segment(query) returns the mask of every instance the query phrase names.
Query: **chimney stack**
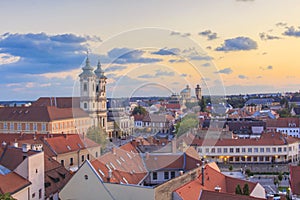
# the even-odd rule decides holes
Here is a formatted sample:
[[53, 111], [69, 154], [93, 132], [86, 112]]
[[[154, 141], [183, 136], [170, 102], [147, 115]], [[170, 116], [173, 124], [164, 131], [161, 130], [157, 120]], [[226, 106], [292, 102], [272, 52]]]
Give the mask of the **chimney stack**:
[[221, 192], [221, 187], [218, 186], [218, 185], [213, 189], [217, 192]]
[[110, 182], [112, 177], [112, 170], [110, 168], [108, 172], [108, 177], [107, 178], [108, 182]]
[[22, 151], [23, 153], [27, 153], [30, 149], [30, 145], [28, 144], [22, 144]]

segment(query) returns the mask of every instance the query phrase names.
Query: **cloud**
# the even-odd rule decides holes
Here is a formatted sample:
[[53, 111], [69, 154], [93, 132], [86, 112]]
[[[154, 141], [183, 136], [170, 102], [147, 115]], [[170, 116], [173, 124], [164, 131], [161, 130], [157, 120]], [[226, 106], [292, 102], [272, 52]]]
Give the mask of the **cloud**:
[[79, 63], [81, 63], [85, 56], [85, 51], [87, 50], [88, 42], [90, 42], [90, 38], [86, 36], [80, 36], [73, 34], [65, 34], [49, 35], [45, 33], [30, 33], [24, 34], [14, 33], [6, 33], [0, 36], [0, 53], [5, 54], [12, 58], [18, 58], [15, 62], [9, 63], [2, 63], [0, 71], [6, 73], [11, 72], [15, 73], [38, 74], [49, 72], [59, 72], [74, 69], [79, 67]]
[[176, 31], [171, 31], [170, 34], [172, 36], [176, 36], [187, 37], [191, 36], [191, 33], [183, 33]]
[[187, 37], [191, 36], [191, 33], [184, 33], [180, 35], [182, 36], [180, 37]]
[[127, 66], [120, 66], [114, 65], [116, 66], [111, 66], [105, 69], [105, 72], [108, 72], [121, 71], [127, 68]]
[[216, 72], [214, 73], [226, 74], [230, 74], [234, 71], [230, 68], [225, 68]]
[[283, 34], [283, 35], [296, 37], [300, 37], [300, 27], [298, 27], [298, 29], [292, 26], [291, 27], [287, 27], [287, 29]]
[[272, 70], [273, 68], [274, 67], [270, 65], [266, 67], [259, 67], [260, 69], [264, 71], [267, 70]]
[[277, 27], [286, 27], [287, 25], [287, 23], [283, 22], [279, 22], [275, 24]]
[[213, 40], [218, 38], [217, 35], [217, 33], [213, 32], [210, 30], [206, 30], [198, 33], [199, 35], [207, 37], [207, 40]]
[[159, 55], [176, 55], [180, 53], [180, 49], [178, 48], [173, 48], [167, 49], [169, 48], [164, 48], [162, 49], [161, 49], [157, 51], [152, 53], [152, 54]]
[[269, 40], [282, 39], [280, 37], [271, 35], [264, 33], [259, 33], [260, 38], [261, 40], [265, 40], [265, 41]]
[[241, 79], [248, 79], [248, 77], [244, 75], [238, 75], [238, 78]]
[[209, 63], [205, 63], [200, 66], [206, 67], [210, 67], [212, 65]]
[[166, 77], [170, 77], [175, 76], [175, 73], [173, 72], [168, 71], [156, 70], [156, 71], [154, 75], [146, 74], [145, 74], [138, 76], [138, 78], [147, 79], [153, 78], [157, 78], [165, 76]]
[[184, 73], [179, 76], [183, 77], [187, 77], [188, 75]]
[[255, 49], [257, 48], [257, 43], [253, 40], [251, 38], [245, 37], [235, 37], [237, 38], [229, 39], [225, 40], [224, 45], [223, 43], [221, 47], [218, 47], [214, 50], [219, 51], [245, 51]]
[[172, 31], [171, 31], [170, 35], [180, 35], [181, 33], [180, 32]]
[[183, 59], [170, 59], [169, 62], [172, 63], [181, 63], [186, 61]]
[[110, 62], [119, 64], [138, 63], [150, 63], [159, 62], [163, 60], [161, 59], [155, 58], [143, 57], [143, 56], [145, 52], [142, 50], [133, 49], [127, 48], [114, 48], [107, 53], [107, 56], [102, 56], [104, 62]]

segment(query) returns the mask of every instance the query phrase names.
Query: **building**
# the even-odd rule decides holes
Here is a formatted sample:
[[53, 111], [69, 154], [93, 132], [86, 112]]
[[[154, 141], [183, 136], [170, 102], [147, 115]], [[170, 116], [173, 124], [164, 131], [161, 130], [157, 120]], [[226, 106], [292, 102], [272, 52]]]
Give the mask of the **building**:
[[292, 197], [293, 200], [299, 200], [300, 198], [300, 179], [299, 181], [300, 173], [300, 166], [290, 166], [290, 185]]
[[260, 137], [262, 133], [266, 130], [266, 122], [261, 120], [256, 120], [244, 118], [245, 119], [227, 119], [227, 121], [224, 126], [228, 126], [230, 132], [231, 131], [232, 131], [234, 135], [240, 138], [253, 138]]
[[83, 72], [79, 75], [80, 79], [80, 108], [88, 113], [92, 120], [92, 125], [101, 127], [106, 131], [107, 123], [107, 111], [106, 88], [106, 77], [101, 67], [100, 60], [97, 65], [97, 69], [93, 72], [94, 68], [90, 64], [89, 58], [87, 56], [85, 66], [82, 68]]
[[[5, 184], [6, 190], [12, 194], [20, 199], [29, 199], [33, 200], [38, 199], [45, 199], [44, 174], [44, 152], [39, 151], [31, 150], [29, 145], [24, 144], [21, 148], [6, 146], [4, 147], [3, 152], [0, 158], [0, 165], [7, 169], [11, 171], [3, 176], [2, 177], [1, 184]], [[12, 180], [21, 182], [11, 183]], [[22, 184], [24, 188], [19, 188]], [[6, 181], [5, 180], [9, 182], [3, 183], [2, 181]], [[13, 186], [14, 188], [9, 188]]]
[[165, 133], [169, 132], [170, 129], [175, 122], [175, 120], [173, 116], [166, 114], [149, 114], [145, 115], [134, 115], [134, 125], [136, 129], [149, 129], [148, 133], [149, 132], [154, 133], [160, 132]]
[[19, 132], [27, 133], [40, 133], [44, 134], [49, 133], [53, 134], [62, 133], [76, 133], [77, 131], [81, 133], [86, 132], [90, 125], [89, 116], [85, 112], [78, 108], [61, 108], [54, 106], [32, 106], [28, 107], [6, 107], [0, 108], [0, 133], [21, 133]]
[[299, 141], [295, 138], [288, 136], [283, 135], [280, 133], [263, 133], [260, 138], [250, 139], [194, 139], [191, 145], [194, 146], [201, 157], [207, 160], [223, 163], [284, 163], [297, 162], [299, 159]]
[[202, 99], [202, 93], [201, 88], [198, 83], [196, 89], [195, 87], [195, 92], [196, 98], [198, 101]]
[[[255, 183], [235, 178], [230, 177], [223, 174], [215, 163], [210, 163], [198, 169], [198, 172], [195, 172], [193, 180], [190, 181], [181, 187], [180, 187], [173, 192], [173, 200], [192, 200], [207, 199], [211, 200], [216, 199], [242, 199], [247, 200], [254, 199], [252, 200], [259, 199], [265, 199], [265, 190], [259, 183]], [[250, 193], [249, 197], [244, 198], [244, 196], [235, 194], [235, 190], [238, 184], [242, 189], [245, 184], [247, 184], [249, 188], [249, 193]]]
[[273, 131], [280, 132], [287, 135], [299, 138], [300, 134], [300, 119], [298, 118], [279, 118], [275, 120], [271, 120], [271, 119], [266, 121], [267, 125], [267, 130], [269, 131]]

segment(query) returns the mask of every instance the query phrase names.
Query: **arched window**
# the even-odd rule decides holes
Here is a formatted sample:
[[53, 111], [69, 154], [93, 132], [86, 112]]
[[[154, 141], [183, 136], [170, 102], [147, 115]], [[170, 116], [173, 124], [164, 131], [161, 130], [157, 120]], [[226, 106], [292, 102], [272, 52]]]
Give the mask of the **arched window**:
[[84, 91], [87, 91], [87, 83], [84, 83], [83, 88]]
[[87, 103], [84, 103], [84, 109], [87, 109]]

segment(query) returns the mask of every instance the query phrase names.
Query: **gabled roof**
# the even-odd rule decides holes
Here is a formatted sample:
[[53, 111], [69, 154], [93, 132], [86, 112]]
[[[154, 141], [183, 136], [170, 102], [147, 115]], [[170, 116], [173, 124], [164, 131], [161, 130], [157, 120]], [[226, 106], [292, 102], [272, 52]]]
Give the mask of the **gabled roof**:
[[93, 147], [100, 147], [100, 145], [86, 137], [81, 136], [83, 135], [75, 134], [65, 134], [58, 137], [48, 138], [44, 138], [44, 143], [50, 147], [53, 152], [55, 152], [56, 155], [59, 154], [77, 151], [79, 150], [88, 148]]
[[267, 127], [274, 127], [283, 128], [292, 127], [290, 128], [295, 127], [293, 128], [299, 127], [300, 123], [300, 119], [295, 117], [296, 118], [291, 118], [292, 117], [288, 118], [279, 118], [275, 120], [272, 120], [270, 119], [266, 121], [267, 125]]
[[[1, 157], [0, 158], [0, 164], [4, 166], [10, 170], [12, 171], [16, 169], [23, 161], [24, 160], [22, 148], [18, 148], [12, 147], [7, 146], [4, 150]], [[28, 157], [29, 156], [39, 153], [41, 153], [37, 151], [30, 150], [26, 153]]]
[[4, 175], [0, 174], [0, 194], [3, 194], [8, 193], [13, 194], [25, 188], [30, 185], [31, 185], [31, 182], [14, 172], [10, 172], [10, 173]]
[[0, 108], [0, 121], [15, 121], [36, 122], [48, 122], [56, 120], [66, 119], [70, 119], [78, 117], [88, 117], [89, 115], [81, 109], [79, 108], [59, 108], [52, 106], [32, 106], [30, 107], [6, 107]]
[[197, 200], [201, 196], [201, 192], [205, 190], [211, 191], [215, 191], [215, 187], [220, 187], [222, 192], [226, 193], [235, 194], [235, 188], [239, 183], [242, 188], [246, 183], [248, 184], [250, 193], [251, 193], [256, 186], [257, 184], [255, 183], [226, 176], [219, 171], [216, 167], [215, 164], [209, 164], [205, 165], [204, 172], [204, 184], [202, 184], [202, 173], [200, 173], [199, 177], [192, 181], [175, 190], [174, 192], [175, 192], [184, 200], [193, 200], [193, 199]]
[[300, 178], [299, 180], [300, 174], [300, 166], [290, 166], [290, 181], [291, 189], [293, 194], [300, 195]]
[[108, 174], [109, 170], [112, 170], [112, 176], [110, 182], [114, 183], [129, 184], [140, 184], [147, 174], [147, 171], [143, 163], [143, 161], [140, 155], [130, 143], [128, 143], [119, 148], [115, 147], [112, 151], [107, 153], [96, 159], [90, 162], [104, 182], [108, 182]]

